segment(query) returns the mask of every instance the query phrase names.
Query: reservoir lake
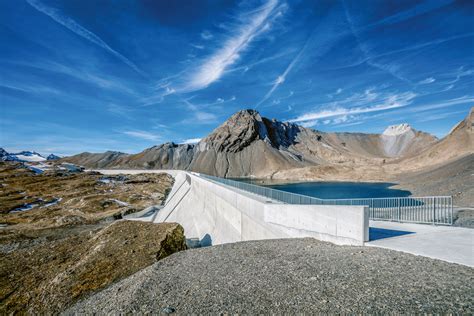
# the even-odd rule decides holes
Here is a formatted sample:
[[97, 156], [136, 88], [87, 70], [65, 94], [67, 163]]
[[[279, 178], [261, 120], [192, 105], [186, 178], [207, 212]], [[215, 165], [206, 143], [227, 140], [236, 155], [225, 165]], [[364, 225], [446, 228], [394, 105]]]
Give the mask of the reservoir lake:
[[277, 183], [267, 180], [233, 179], [235, 180], [267, 187], [283, 191], [300, 194], [323, 199], [345, 199], [368, 198], [402, 197], [406, 197], [411, 195], [411, 191], [390, 188], [396, 184], [390, 183], [379, 183], [357, 182], [313, 182], [291, 183]]

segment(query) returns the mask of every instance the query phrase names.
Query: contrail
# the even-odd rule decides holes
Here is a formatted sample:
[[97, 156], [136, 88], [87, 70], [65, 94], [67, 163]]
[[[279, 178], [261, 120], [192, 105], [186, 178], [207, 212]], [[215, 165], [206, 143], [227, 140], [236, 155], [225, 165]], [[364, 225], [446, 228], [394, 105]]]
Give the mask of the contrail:
[[48, 16], [55, 21], [60, 24], [67, 28], [76, 34], [97, 45], [101, 47], [119, 59], [138, 73], [144, 77], [148, 77], [149, 76], [140, 69], [132, 62], [124, 56], [118, 52], [113, 49], [99, 37], [95, 34], [82, 26], [69, 17], [64, 15], [58, 10], [44, 5], [41, 1], [37, 0], [26, 0], [28, 4], [40, 12]]

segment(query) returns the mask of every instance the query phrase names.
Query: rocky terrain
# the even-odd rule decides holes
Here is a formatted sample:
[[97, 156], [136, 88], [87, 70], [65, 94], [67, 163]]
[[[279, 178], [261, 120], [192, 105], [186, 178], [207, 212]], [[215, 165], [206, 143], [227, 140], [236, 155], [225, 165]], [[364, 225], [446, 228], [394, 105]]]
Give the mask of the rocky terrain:
[[473, 293], [473, 268], [381, 248], [338, 246], [308, 238], [243, 242], [189, 250], [177, 253], [115, 284], [72, 307], [64, 314], [167, 314], [173, 312], [184, 314], [313, 314], [319, 313], [340, 314], [472, 314], [474, 306]]
[[[443, 173], [445, 183], [453, 180], [459, 171], [449, 167], [456, 165], [456, 161], [474, 155], [474, 133], [473, 128], [474, 116], [472, 108], [466, 119], [457, 124], [447, 136], [440, 140], [429, 134], [416, 130], [407, 124], [390, 126], [381, 134], [343, 133], [328, 133], [306, 128], [290, 123], [267, 119], [254, 110], [239, 111], [197, 144], [180, 144], [168, 143], [153, 147], [135, 155], [113, 152], [101, 154], [84, 153], [63, 159], [91, 168], [182, 169], [225, 177], [242, 177], [269, 178], [282, 181], [366, 181], [399, 182], [415, 172], [429, 174], [431, 170], [445, 169]], [[419, 194], [431, 195], [439, 194], [433, 181], [430, 186], [420, 186]], [[466, 191], [461, 191], [464, 198], [459, 201], [467, 205], [474, 205], [474, 197]], [[406, 188], [416, 185], [415, 181], [407, 181]], [[454, 187], [457, 183], [454, 179], [450, 186]]]
[[[147, 206], [161, 204], [173, 182], [173, 178], [166, 174], [153, 174], [105, 176], [92, 172], [71, 172], [60, 170], [53, 170], [38, 174], [19, 163], [5, 163], [0, 163], [0, 183], [1, 187], [0, 200], [0, 223], [9, 226], [14, 225], [17, 230], [24, 226], [30, 229], [37, 227], [42, 228], [58, 227], [70, 224], [88, 224], [100, 221], [119, 219], [124, 215], [142, 210]], [[9, 231], [5, 228], [2, 234]]]
[[186, 248], [183, 228], [176, 223], [158, 224], [116, 220], [127, 214], [139, 211], [148, 206], [162, 204], [172, 185], [173, 178], [165, 174], [149, 174], [106, 176], [91, 172], [70, 171], [54, 167], [38, 174], [20, 162], [0, 162], [0, 314], [21, 313], [44, 314], [57, 313], [76, 301], [161, 259], [172, 253]]

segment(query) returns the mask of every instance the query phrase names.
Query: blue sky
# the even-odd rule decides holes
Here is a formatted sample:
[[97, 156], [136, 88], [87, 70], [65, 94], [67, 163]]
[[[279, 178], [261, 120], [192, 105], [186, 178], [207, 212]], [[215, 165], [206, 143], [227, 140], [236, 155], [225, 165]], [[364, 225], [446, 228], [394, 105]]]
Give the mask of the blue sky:
[[406, 122], [418, 129], [443, 137], [454, 124], [463, 118], [474, 104], [474, 1], [396, 1], [386, 0], [328, 1], [266, 0], [262, 1], [148, 0], [135, 1], [93, 0], [1, 0], [0, 8], [0, 145], [11, 151], [30, 149], [45, 153], [72, 154], [84, 151], [97, 152], [115, 150], [133, 153], [166, 141], [185, 142], [203, 137], [237, 110], [256, 107], [265, 117], [287, 120], [323, 131], [382, 132], [386, 126]]

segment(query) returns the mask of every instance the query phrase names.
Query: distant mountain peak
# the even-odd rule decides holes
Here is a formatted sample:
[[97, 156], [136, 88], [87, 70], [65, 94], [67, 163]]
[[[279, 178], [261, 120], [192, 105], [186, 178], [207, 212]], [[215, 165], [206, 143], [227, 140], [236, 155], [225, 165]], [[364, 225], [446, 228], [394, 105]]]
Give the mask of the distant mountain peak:
[[2, 148], [0, 148], [0, 160], [3, 161], [10, 161], [31, 162], [41, 162], [46, 160], [47, 159], [40, 154], [34, 151], [23, 151], [16, 153], [9, 153]]
[[46, 160], [50, 161], [52, 160], [56, 160], [60, 159], [60, 157], [54, 154], [51, 154], [47, 156]]
[[401, 124], [388, 126], [383, 133], [383, 135], [390, 136], [396, 136], [401, 135], [413, 130], [413, 128], [407, 123], [403, 123]]
[[0, 147], [0, 161], [3, 161], [8, 159], [9, 155], [9, 153], [7, 151]]

